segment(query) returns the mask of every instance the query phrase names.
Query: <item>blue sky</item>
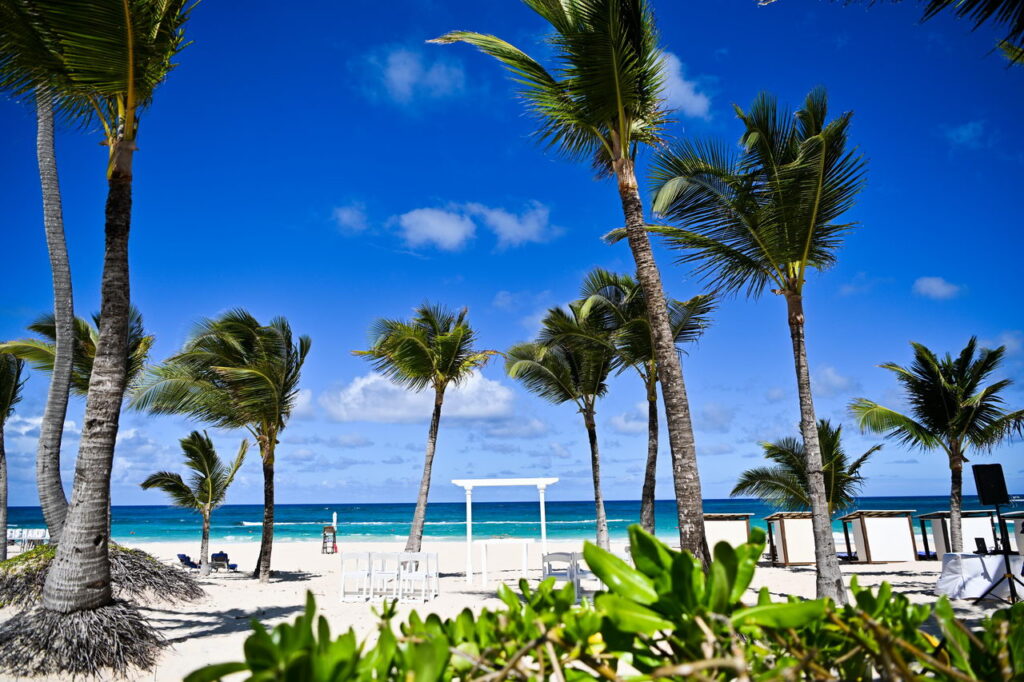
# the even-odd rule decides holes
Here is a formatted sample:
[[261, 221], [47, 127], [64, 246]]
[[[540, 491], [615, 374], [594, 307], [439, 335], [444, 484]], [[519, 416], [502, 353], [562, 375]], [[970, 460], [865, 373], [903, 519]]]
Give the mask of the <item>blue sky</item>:
[[[622, 221], [614, 186], [536, 146], [508, 79], [494, 62], [465, 46], [428, 46], [424, 41], [456, 27], [494, 33], [544, 56], [543, 22], [516, 0], [356, 3], [311, 2], [285, 13], [272, 3], [202, 3], [189, 24], [190, 46], [142, 119], [135, 169], [135, 205], [131, 251], [133, 297], [156, 339], [155, 360], [180, 348], [196, 318], [243, 306], [264, 320], [280, 314], [313, 340], [299, 408], [282, 438], [277, 461], [279, 502], [412, 501], [420, 473], [429, 399], [392, 388], [349, 351], [365, 346], [367, 326], [378, 316], [405, 316], [424, 299], [468, 308], [482, 347], [500, 349], [531, 337], [545, 308], [574, 298], [583, 275], [594, 266], [629, 272], [632, 262], [626, 245], [607, 246], [598, 237]], [[835, 268], [809, 280], [807, 303], [809, 349], [819, 414], [847, 424], [847, 450], [858, 454], [878, 439], [857, 434], [844, 410], [851, 397], [864, 396], [900, 405], [895, 383], [877, 363], [910, 360], [909, 340], [956, 352], [972, 336], [1009, 347], [1005, 374], [1020, 381], [1024, 359], [1019, 255], [1024, 247], [1018, 209], [1024, 154], [1017, 131], [1024, 102], [1024, 69], [1009, 70], [990, 49], [996, 34], [944, 17], [920, 26], [916, 3], [864, 6], [791, 0], [760, 8], [751, 0], [684, 2], [655, 1], [665, 49], [670, 103], [678, 112], [672, 135], [739, 138], [731, 103], [746, 105], [763, 89], [795, 105], [812, 86], [826, 85], [835, 111], [855, 110], [851, 138], [870, 160], [868, 186], [850, 216], [863, 226], [849, 237]], [[725, 301], [705, 337], [684, 360], [706, 497], [725, 497], [741, 469], [759, 463], [758, 441], [796, 434], [798, 415], [784, 303], [772, 298]], [[556, 475], [563, 480], [549, 491], [552, 499], [585, 499], [591, 495], [585, 432], [573, 407], [546, 405], [512, 383], [495, 362], [448, 401], [434, 473], [433, 500], [458, 500], [453, 477]], [[6, 146], [0, 162], [6, 283], [0, 295], [0, 338], [23, 337], [25, 325], [52, 304], [34, 153], [34, 115], [24, 106], [3, 100], [0, 111]], [[96, 130], [61, 130], [58, 153], [78, 314], [96, 311], [101, 259], [105, 153]], [[637, 499], [646, 445], [639, 379], [619, 376], [598, 408], [606, 497]], [[181, 419], [124, 415], [112, 483], [114, 504], [164, 504], [160, 493], [140, 491], [137, 483], [157, 468], [178, 468], [177, 440], [193, 427]], [[944, 457], [886, 445], [867, 468], [866, 495], [941, 494], [949, 490]], [[48, 378], [34, 372], [7, 435], [13, 505], [35, 504], [32, 456]], [[658, 248], [666, 290], [680, 299], [701, 292], [700, 285]], [[996, 451], [1014, 491], [1024, 491], [1024, 447], [1017, 443]], [[260, 469], [253, 456], [228, 501], [261, 501]], [[68, 414], [67, 485], [83, 404], [76, 400]], [[243, 433], [216, 432], [222, 455], [233, 452]], [[672, 496], [666, 454], [661, 469], [658, 497]], [[1008, 393], [1012, 407], [1024, 404], [1020, 382]]]

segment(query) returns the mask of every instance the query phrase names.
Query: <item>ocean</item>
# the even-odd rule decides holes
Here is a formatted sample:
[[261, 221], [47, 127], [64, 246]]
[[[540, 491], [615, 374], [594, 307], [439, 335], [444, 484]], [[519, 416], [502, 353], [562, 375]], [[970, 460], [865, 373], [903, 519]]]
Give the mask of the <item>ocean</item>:
[[[381, 541], [403, 539], [407, 535], [415, 505], [411, 503], [375, 504], [278, 504], [275, 510], [275, 541], [310, 541], [319, 539], [324, 525], [331, 523], [332, 513], [337, 513], [339, 536], [360, 540]], [[200, 515], [170, 506], [113, 506], [112, 511], [112, 535], [116, 541], [194, 541], [201, 530]], [[473, 531], [475, 539], [494, 537], [539, 537], [539, 510], [537, 502], [482, 502], [473, 503]], [[589, 538], [594, 532], [594, 506], [592, 501], [548, 501], [546, 507], [549, 539]], [[261, 532], [262, 505], [226, 505], [213, 512], [211, 534], [213, 540], [234, 541], [258, 540]], [[459, 540], [465, 537], [465, 503], [431, 503], [428, 507], [425, 536], [434, 540]], [[862, 497], [855, 508], [868, 509], [913, 510], [918, 514], [948, 509], [948, 496], [925, 497]], [[704, 502], [705, 513], [753, 512], [752, 525], [764, 527], [762, 518], [774, 511], [756, 499], [711, 499]], [[607, 501], [605, 506], [612, 538], [625, 538], [628, 526], [639, 519], [639, 501]], [[676, 536], [675, 507], [673, 500], [659, 500], [656, 504], [656, 533], [670, 539]], [[37, 528], [44, 526], [39, 507], [14, 507], [10, 509], [9, 527]], [[964, 496], [964, 509], [981, 509], [976, 496]], [[842, 529], [837, 520], [833, 525], [837, 533]]]

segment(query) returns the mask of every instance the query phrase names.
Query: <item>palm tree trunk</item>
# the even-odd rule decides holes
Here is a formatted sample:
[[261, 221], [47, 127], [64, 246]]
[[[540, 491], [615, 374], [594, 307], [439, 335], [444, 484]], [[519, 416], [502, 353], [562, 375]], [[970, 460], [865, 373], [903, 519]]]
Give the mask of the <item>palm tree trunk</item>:
[[950, 500], [949, 539], [952, 552], [963, 552], [962, 514], [962, 493], [963, 459], [959, 445], [954, 443], [950, 454], [951, 488]]
[[52, 542], [58, 542], [63, 528], [68, 506], [61, 478], [60, 464], [62, 435], [69, 397], [74, 345], [74, 314], [71, 276], [63, 223], [61, 196], [55, 154], [52, 100], [44, 95], [37, 98], [37, 155], [42, 193], [44, 226], [52, 276], [54, 304], [55, 342], [54, 364], [41, 424], [36, 457], [36, 475], [40, 504]]
[[804, 445], [815, 549], [816, 569], [816, 593], [818, 598], [829, 597], [839, 604], [846, 604], [845, 588], [836, 552], [825, 486], [821, 451], [819, 441], [807, 360], [804, 325], [805, 321], [801, 294], [789, 293], [786, 297], [797, 381], [801, 418], [800, 424]]
[[97, 348], [90, 379], [71, 500], [55, 558], [48, 573], [43, 592], [43, 606], [45, 610], [67, 613], [97, 608], [111, 603], [108, 508], [110, 496], [110, 477], [121, 408], [126, 382], [126, 362], [130, 304], [128, 245], [132, 201], [131, 166], [134, 143], [120, 141], [112, 148], [105, 222], [105, 254], [101, 285], [101, 310]]
[[584, 419], [588, 434], [590, 448], [596, 517], [596, 544], [607, 551], [610, 547], [607, 520], [603, 496], [601, 489], [600, 459], [594, 412], [591, 407], [584, 411]]
[[432, 471], [432, 467], [436, 446], [444, 394], [443, 389], [437, 389], [435, 393], [435, 399], [433, 411], [428, 433], [423, 471], [415, 510], [409, 535], [405, 549], [408, 552], [417, 552], [421, 550], [422, 539]]
[[8, 487], [6, 457], [4, 441], [4, 430], [3, 421], [0, 419], [0, 561], [5, 561], [7, 557], [8, 497]]
[[633, 162], [627, 155], [615, 162], [619, 193], [625, 219], [627, 236], [647, 305], [653, 337], [655, 356], [666, 414], [677, 508], [677, 516], [681, 547], [691, 552], [705, 564], [707, 559], [701, 488], [689, 405], [680, 361], [671, 329], [665, 297], [659, 272], [645, 227], [644, 212], [638, 189]]
[[271, 570], [271, 560], [274, 530], [274, 507], [275, 503], [274, 480], [274, 447], [276, 440], [276, 434], [270, 434], [263, 437], [260, 441], [264, 488], [264, 505], [260, 551], [254, 577], [258, 577], [261, 583], [269, 583]]
[[209, 557], [210, 514], [210, 511], [202, 511], [203, 520], [200, 559], [200, 575], [204, 576], [208, 576], [211, 571]]
[[648, 416], [648, 451], [642, 492], [640, 522], [643, 529], [653, 534], [655, 526], [655, 499], [656, 473], [659, 442], [659, 430], [656, 368], [650, 367], [650, 373], [645, 379], [647, 386]]

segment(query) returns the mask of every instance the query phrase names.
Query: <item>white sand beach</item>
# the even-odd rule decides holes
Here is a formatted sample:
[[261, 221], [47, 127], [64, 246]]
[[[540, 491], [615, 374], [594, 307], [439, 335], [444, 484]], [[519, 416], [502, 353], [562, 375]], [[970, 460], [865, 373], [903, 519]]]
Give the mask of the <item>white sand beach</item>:
[[[239, 566], [239, 572], [216, 572], [200, 580], [208, 596], [195, 603], [153, 603], [144, 611], [168, 643], [155, 670], [142, 674], [132, 674], [132, 679], [175, 681], [204, 664], [241, 659], [243, 641], [249, 633], [253, 618], [269, 626], [292, 619], [303, 610], [306, 591], [311, 591], [336, 634], [351, 627], [361, 636], [372, 636], [378, 623], [374, 610], [380, 603], [339, 601], [339, 555], [322, 555], [319, 542], [275, 542], [273, 558], [275, 578], [265, 586], [249, 576], [260, 547], [257, 542], [224, 542], [212, 541], [210, 551], [226, 551]], [[451, 617], [466, 608], [500, 607], [495, 591], [499, 581], [518, 582], [521, 560], [520, 545], [499, 545], [491, 548], [489, 559], [490, 583], [485, 587], [477, 580], [470, 586], [465, 581], [465, 543], [452, 541], [425, 542], [422, 550], [439, 553], [441, 596], [426, 603], [400, 605], [400, 617], [414, 609]], [[845, 576], [858, 575], [861, 584], [875, 586], [886, 580], [916, 603], [931, 603], [935, 598], [933, 589], [941, 565], [935, 561], [869, 565], [843, 564]], [[753, 589], [766, 586], [777, 599], [790, 595], [814, 597], [814, 570], [812, 566], [781, 568], [762, 566], [755, 575]], [[176, 554], [184, 551], [196, 556], [198, 547], [166, 542], [133, 544], [167, 563], [177, 563]], [[401, 551], [402, 543], [349, 542], [340, 537], [338, 546], [344, 551]], [[532, 544], [529, 551], [530, 579], [540, 577], [540, 545]], [[583, 540], [549, 542], [548, 551], [580, 551]], [[976, 618], [984, 612], [966, 602], [957, 602], [957, 607], [967, 618]], [[0, 610], [0, 621], [10, 617], [14, 610]], [[624, 545], [613, 541], [613, 551]]]

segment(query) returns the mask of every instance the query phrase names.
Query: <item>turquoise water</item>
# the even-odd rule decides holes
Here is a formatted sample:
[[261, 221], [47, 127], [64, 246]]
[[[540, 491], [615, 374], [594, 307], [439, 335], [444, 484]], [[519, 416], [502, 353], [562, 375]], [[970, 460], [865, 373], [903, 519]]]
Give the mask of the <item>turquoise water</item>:
[[[415, 506], [410, 503], [395, 504], [331, 504], [277, 505], [275, 517], [275, 540], [314, 540], [320, 537], [322, 526], [331, 522], [332, 513], [338, 513], [339, 535], [362, 540], [389, 540], [405, 538]], [[200, 531], [200, 515], [169, 506], [114, 506], [112, 510], [112, 535], [119, 541], [163, 541], [192, 540]], [[499, 537], [539, 537], [539, 513], [538, 502], [474, 502], [474, 538]], [[548, 533], [552, 539], [589, 537], [594, 531], [594, 506], [592, 501], [549, 501], [547, 505]], [[213, 538], [227, 541], [256, 539], [260, 537], [262, 510], [261, 505], [226, 505], [214, 511], [211, 533]], [[430, 503], [424, 535], [430, 538], [458, 540], [465, 536], [465, 505], [461, 503]], [[858, 508], [914, 510], [919, 513], [948, 509], [948, 497], [865, 497], [858, 500]], [[756, 499], [705, 500], [704, 509], [706, 513], [751, 512], [753, 525], [765, 526], [760, 519], [773, 511]], [[628, 526], [639, 519], [639, 501], [608, 501], [605, 506], [612, 537], [625, 537]], [[670, 538], [676, 534], [674, 501], [658, 500], [656, 507], [656, 532]], [[41, 512], [38, 507], [15, 507], [10, 510], [10, 527], [43, 527]], [[981, 508], [975, 496], [965, 496], [963, 505], [968, 509]], [[838, 521], [834, 525], [837, 532], [842, 529]]]

